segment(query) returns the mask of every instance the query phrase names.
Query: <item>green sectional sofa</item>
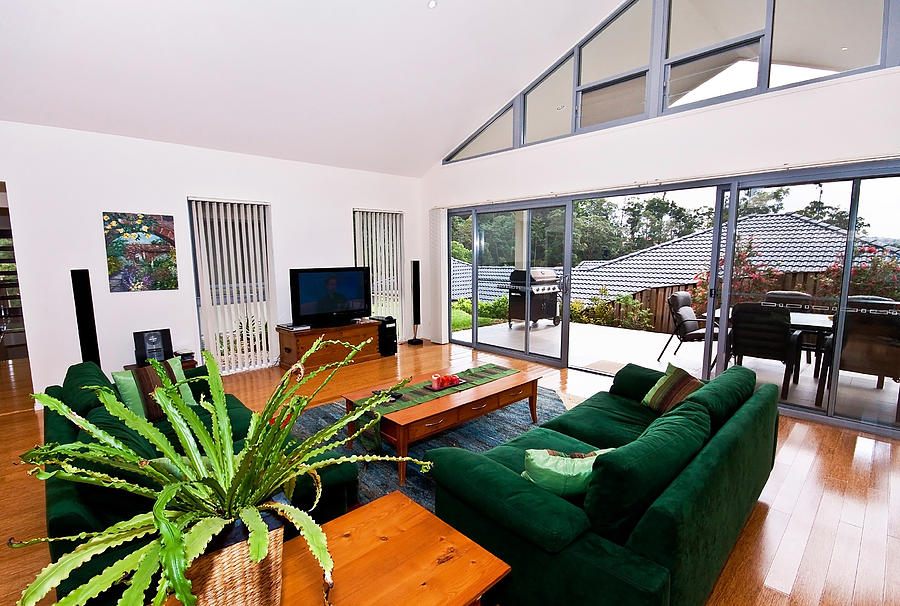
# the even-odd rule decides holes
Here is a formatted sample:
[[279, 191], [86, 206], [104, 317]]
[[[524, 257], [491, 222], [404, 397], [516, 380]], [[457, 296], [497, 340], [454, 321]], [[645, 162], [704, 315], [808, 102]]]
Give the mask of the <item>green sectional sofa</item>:
[[[50, 478], [45, 483], [48, 536], [57, 537], [76, 535], [82, 532], [102, 530], [112, 524], [149, 510], [153, 502], [143, 497], [122, 491]], [[149, 459], [161, 456], [150, 443], [112, 416], [86, 386], [104, 386], [116, 392], [115, 387], [95, 363], [86, 362], [70, 366], [62, 386], [51, 386], [46, 389], [47, 394], [64, 402], [77, 413], [122, 441], [136, 451]], [[320, 473], [323, 484], [322, 499], [312, 514], [321, 523], [341, 515], [358, 503], [358, 470], [355, 464], [345, 463], [323, 469]], [[138, 545], [133, 544], [103, 554], [76, 570], [57, 587], [57, 597], [62, 597]], [[65, 418], [50, 410], [44, 409], [44, 443], [71, 443], [77, 441], [91, 441], [91, 437]], [[226, 394], [227, 408], [235, 438], [235, 450], [239, 451], [250, 425], [251, 413], [234, 395]], [[307, 510], [314, 498], [314, 488], [309, 478], [303, 477], [297, 484], [293, 503]], [[72, 542], [50, 542], [51, 557], [53, 561], [74, 548]], [[204, 380], [189, 383], [195, 396], [210, 398], [208, 385]], [[169, 422], [163, 420], [154, 423], [178, 448], [178, 441]], [[109, 591], [89, 603], [93, 605], [116, 604], [116, 598]], [[206, 376], [206, 367], [184, 370], [187, 378]], [[205, 425], [210, 428], [210, 413], [198, 407], [196, 411]], [[289, 538], [292, 527], [288, 525], [285, 529], [285, 538]]]
[[[772, 469], [777, 431], [777, 387], [768, 383], [756, 390], [756, 374], [742, 366], [734, 366], [692, 394], [686, 401], [662, 416], [639, 402], [663, 373], [629, 364], [618, 373], [609, 392], [600, 392], [559, 417], [485, 453], [477, 454], [456, 448], [442, 448], [429, 451], [436, 483], [436, 514], [511, 565], [512, 572], [488, 597], [505, 606], [537, 604], [695, 606], [704, 604]], [[586, 495], [569, 501], [522, 478], [525, 449], [550, 449], [563, 452], [585, 452], [612, 447], [616, 449], [596, 458]]]

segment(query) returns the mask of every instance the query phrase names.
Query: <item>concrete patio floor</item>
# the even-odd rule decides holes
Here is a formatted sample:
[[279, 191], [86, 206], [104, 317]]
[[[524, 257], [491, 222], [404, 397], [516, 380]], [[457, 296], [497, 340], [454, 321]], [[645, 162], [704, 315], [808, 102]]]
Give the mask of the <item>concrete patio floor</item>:
[[[697, 376], [701, 375], [703, 343], [684, 343], [675, 356], [678, 341], [674, 338], [658, 363], [656, 359], [668, 339], [668, 334], [573, 323], [570, 328], [569, 365], [574, 368], [584, 368], [612, 374], [629, 362], [663, 370], [671, 363], [684, 369]], [[895, 421], [900, 385], [887, 378], [883, 389], [876, 389], [877, 377], [842, 371], [837, 387], [836, 413], [840, 416], [897, 428]], [[525, 338], [525, 322], [514, 322], [511, 328], [505, 323], [478, 328], [479, 342], [518, 351], [523, 351]], [[531, 330], [530, 341], [532, 353], [558, 357], [560, 352], [561, 326], [554, 326], [548, 320], [542, 320]], [[813, 377], [813, 364], [808, 364], [804, 353], [798, 384], [792, 385], [786, 402], [815, 409], [815, 398], [818, 380]], [[784, 368], [780, 362], [745, 357], [743, 365], [755, 371], [759, 381], [781, 384]], [[453, 339], [471, 343], [471, 330], [453, 332]]]

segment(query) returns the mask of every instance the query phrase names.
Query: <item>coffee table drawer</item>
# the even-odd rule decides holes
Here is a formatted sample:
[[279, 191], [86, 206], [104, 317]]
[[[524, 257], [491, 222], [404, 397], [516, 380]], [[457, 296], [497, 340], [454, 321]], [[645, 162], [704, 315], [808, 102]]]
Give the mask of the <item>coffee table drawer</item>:
[[408, 430], [409, 442], [443, 431], [457, 423], [459, 419], [459, 409], [453, 409], [442, 413], [438, 414], [416, 421], [408, 426]]
[[459, 419], [461, 422], [473, 419], [481, 416], [499, 408], [500, 408], [499, 397], [495, 395], [484, 398], [478, 402], [466, 404], [463, 406], [459, 407]]
[[532, 395], [532, 383], [526, 384], [506, 390], [498, 394], [499, 402], [499, 406], [503, 406], [526, 398]]

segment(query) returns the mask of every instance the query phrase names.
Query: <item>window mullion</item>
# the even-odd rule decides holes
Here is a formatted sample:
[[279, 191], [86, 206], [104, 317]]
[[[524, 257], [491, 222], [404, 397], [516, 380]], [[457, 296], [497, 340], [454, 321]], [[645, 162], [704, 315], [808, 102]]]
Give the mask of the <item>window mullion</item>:
[[769, 89], [771, 57], [773, 35], [774, 19], [774, 10], [775, 0], [767, 0], [765, 30], [764, 34], [760, 41], [758, 91], [761, 93]]
[[650, 118], [656, 117], [662, 113], [664, 105], [665, 72], [664, 60], [668, 39], [667, 31], [670, 0], [654, 0], [652, 14], [650, 60], [648, 69], [646, 95], [646, 105], [645, 109], [646, 115]]

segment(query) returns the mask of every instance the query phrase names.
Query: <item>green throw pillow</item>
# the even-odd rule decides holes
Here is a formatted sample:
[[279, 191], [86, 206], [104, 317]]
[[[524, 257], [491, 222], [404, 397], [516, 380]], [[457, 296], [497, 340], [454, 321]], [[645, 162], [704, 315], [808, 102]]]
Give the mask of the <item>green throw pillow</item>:
[[525, 451], [525, 470], [521, 473], [522, 477], [532, 482], [538, 486], [563, 497], [574, 497], [585, 493], [591, 477], [594, 463], [597, 457], [614, 449], [610, 448], [586, 453], [577, 453], [567, 454], [547, 449], [529, 449]]
[[[176, 382], [185, 381], [186, 377], [182, 365], [181, 357], [174, 357], [166, 361], [176, 379]], [[185, 383], [178, 388], [186, 405], [196, 406], [198, 405], [190, 388], [189, 384]]]
[[143, 402], [137, 382], [131, 370], [111, 372], [115, 384], [123, 402], [127, 408], [140, 417], [146, 418]]
[[669, 363], [666, 372], [644, 397], [641, 403], [663, 414], [674, 408], [694, 392], [703, 387], [704, 383], [691, 375], [686, 371]]

